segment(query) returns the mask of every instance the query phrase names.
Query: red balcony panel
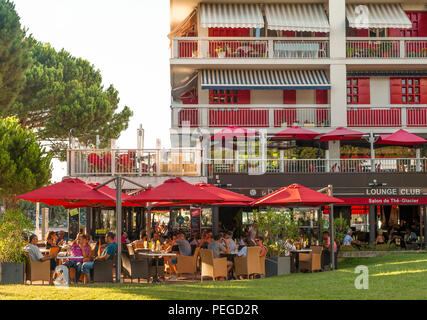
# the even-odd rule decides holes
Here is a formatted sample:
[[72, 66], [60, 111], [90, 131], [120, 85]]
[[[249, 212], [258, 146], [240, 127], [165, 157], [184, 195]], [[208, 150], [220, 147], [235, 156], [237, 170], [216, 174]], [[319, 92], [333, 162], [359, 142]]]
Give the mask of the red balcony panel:
[[198, 127], [198, 109], [192, 108], [187, 108], [179, 111], [179, 127], [182, 127], [184, 122], [189, 122], [190, 127]]
[[286, 122], [288, 126], [292, 126], [294, 122], [297, 122], [297, 109], [295, 108], [285, 108], [287, 109], [278, 110], [274, 110], [274, 123], [275, 127], [281, 127], [282, 123]]
[[351, 109], [347, 111], [347, 119], [349, 127], [401, 127], [402, 125], [401, 112], [401, 108], [384, 109], [362, 108], [358, 108], [356, 109]]
[[427, 127], [427, 108], [408, 108], [407, 111], [407, 126], [410, 127]]
[[221, 110], [215, 109], [209, 109], [209, 126], [212, 127], [238, 126], [251, 127], [269, 127], [269, 117], [268, 110], [245, 109], [229, 110], [225, 109]]
[[178, 47], [179, 53], [179, 58], [192, 58], [193, 56], [198, 54], [198, 42], [193, 40], [181, 40], [183, 41], [179, 41], [179, 49]]

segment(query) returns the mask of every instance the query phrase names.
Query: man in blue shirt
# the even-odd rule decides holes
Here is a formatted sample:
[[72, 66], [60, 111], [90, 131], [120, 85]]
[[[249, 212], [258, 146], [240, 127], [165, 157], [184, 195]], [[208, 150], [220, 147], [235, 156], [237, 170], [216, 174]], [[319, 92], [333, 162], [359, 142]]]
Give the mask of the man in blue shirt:
[[115, 236], [112, 232], [108, 232], [105, 238], [105, 239], [108, 245], [106, 247], [100, 256], [98, 256], [92, 261], [83, 263], [81, 272], [86, 275], [90, 273], [90, 272], [94, 267], [94, 261], [105, 261], [112, 260], [114, 257], [117, 251], [117, 245], [114, 241]]
[[352, 231], [350, 228], [344, 238], [343, 242], [343, 246], [351, 246], [354, 239], [353, 239], [352, 235]]

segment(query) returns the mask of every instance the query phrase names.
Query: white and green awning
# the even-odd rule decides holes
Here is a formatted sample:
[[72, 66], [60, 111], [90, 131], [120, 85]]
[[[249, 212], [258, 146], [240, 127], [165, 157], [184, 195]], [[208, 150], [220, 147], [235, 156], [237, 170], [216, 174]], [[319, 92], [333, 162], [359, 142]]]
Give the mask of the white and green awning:
[[296, 31], [319, 32], [329, 32], [330, 30], [329, 20], [326, 14], [324, 6], [321, 4], [285, 3], [279, 4], [265, 4], [265, 11], [267, 23], [267, 28], [271, 30]]
[[264, 28], [264, 21], [262, 11], [260, 5], [256, 4], [228, 4], [200, 3], [200, 16], [201, 26], [204, 28]]
[[369, 4], [365, 5], [351, 4], [346, 5], [346, 13], [347, 19], [351, 28], [361, 29], [376, 28], [385, 28], [408, 29], [412, 28], [412, 23], [400, 4]]

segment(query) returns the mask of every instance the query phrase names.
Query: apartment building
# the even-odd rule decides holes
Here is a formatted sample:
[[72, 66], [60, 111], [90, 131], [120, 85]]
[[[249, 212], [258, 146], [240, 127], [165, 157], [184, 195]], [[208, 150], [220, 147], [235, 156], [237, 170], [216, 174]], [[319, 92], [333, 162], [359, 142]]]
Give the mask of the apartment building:
[[[375, 0], [269, 0], [171, 0], [171, 111], [171, 140], [174, 147], [193, 147], [202, 145], [205, 150], [205, 172], [210, 182], [257, 198], [277, 188], [293, 183], [318, 188], [333, 184], [335, 195], [344, 199], [346, 203], [334, 211], [349, 218], [357, 228], [369, 225], [374, 235], [375, 227], [396, 222], [420, 226], [427, 202], [426, 149], [422, 146], [379, 146], [374, 143], [380, 135], [393, 133], [400, 129], [427, 138], [427, 1], [417, 0], [397, 1]], [[234, 141], [219, 155], [211, 152], [210, 136], [232, 126], [261, 133], [256, 155], [241, 154], [233, 147]], [[343, 127], [367, 133], [360, 141], [276, 141], [273, 136], [291, 126], [299, 126], [323, 134], [339, 127]]]

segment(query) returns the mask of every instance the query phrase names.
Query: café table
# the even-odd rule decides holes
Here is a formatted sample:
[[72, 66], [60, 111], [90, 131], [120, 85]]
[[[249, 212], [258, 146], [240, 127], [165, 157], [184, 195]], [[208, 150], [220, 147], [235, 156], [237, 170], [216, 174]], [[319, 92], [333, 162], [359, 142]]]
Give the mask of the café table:
[[84, 257], [83, 256], [79, 256], [63, 255], [58, 255], [56, 258], [59, 260], [74, 259], [84, 259]]
[[155, 274], [153, 278], [152, 283], [159, 283], [161, 282], [158, 277], [158, 270], [157, 272], [158, 266], [158, 262], [160, 257], [166, 257], [164, 256], [174, 257], [178, 254], [174, 253], [153, 252], [138, 252], [139, 256], [140, 255], [151, 257], [155, 260], [156, 267], [155, 270]]
[[45, 254], [49, 254], [50, 250], [51, 249], [41, 248], [39, 249], [41, 253], [45, 255]]
[[298, 250], [293, 250], [291, 251], [292, 255], [291, 260], [292, 258], [292, 263], [295, 268], [294, 271], [296, 273], [298, 272], [299, 260], [299, 254], [302, 253], [309, 253], [313, 251], [310, 249], [296, 249]]

